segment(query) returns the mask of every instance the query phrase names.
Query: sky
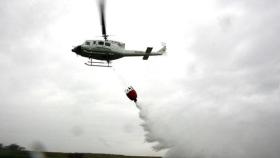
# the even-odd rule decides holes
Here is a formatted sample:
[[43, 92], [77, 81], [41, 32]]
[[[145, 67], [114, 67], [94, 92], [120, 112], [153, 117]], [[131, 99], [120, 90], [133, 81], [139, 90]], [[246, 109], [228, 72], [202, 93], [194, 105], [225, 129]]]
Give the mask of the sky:
[[[132, 155], [158, 155], [166, 157], [205, 158], [217, 157], [230, 158], [274, 158], [279, 157], [280, 103], [280, 56], [279, 52], [280, 44], [278, 37], [280, 33], [280, 1], [276, 0], [261, 1], [257, 0], [195, 0], [151, 0], [132, 1], [128, 0], [107, 0], [106, 13], [107, 33], [111, 35], [109, 39], [125, 42], [127, 49], [144, 50], [149, 46], [159, 49], [162, 41], [167, 44], [167, 54], [159, 57], [150, 57], [148, 61], [144, 61], [140, 58], [123, 58], [112, 62], [113, 68], [97, 68], [84, 65], [87, 59], [75, 55], [71, 50], [73, 46], [78, 45], [89, 39], [100, 39], [101, 31], [97, 3], [93, 0], [59, 0], [0, 0], [0, 73], [0, 123], [0, 143], [7, 144], [16, 143], [32, 150], [39, 142], [46, 151], [105, 153]], [[138, 94], [138, 99], [145, 110], [148, 119], [146, 123], [149, 127], [148, 135], [154, 139], [155, 143], [148, 143], [146, 133], [141, 125], [145, 120], [139, 118], [139, 109], [125, 96], [124, 89], [132, 84]], [[153, 150], [166, 148], [157, 152]]]

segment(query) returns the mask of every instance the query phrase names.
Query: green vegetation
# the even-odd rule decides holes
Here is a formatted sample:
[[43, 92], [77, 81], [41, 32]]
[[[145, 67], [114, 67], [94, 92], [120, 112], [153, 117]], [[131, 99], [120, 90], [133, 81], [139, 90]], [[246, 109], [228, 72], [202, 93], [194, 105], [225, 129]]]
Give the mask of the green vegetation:
[[[45, 158], [160, 158], [158, 157], [154, 157], [136, 156], [127, 156], [121, 155], [105, 154], [101, 154], [83, 153], [67, 153], [51, 152], [37, 153], [39, 152], [26, 151], [25, 148], [20, 146], [16, 144], [11, 144], [7, 146], [4, 146], [4, 145], [0, 143], [0, 158], [31, 158], [31, 155], [36, 155], [40, 154], [45, 156]], [[39, 157], [42, 158], [44, 157]]]
[[[154, 157], [136, 156], [126, 156], [120, 155], [104, 154], [100, 154], [82, 153], [66, 153], [50, 152], [46, 152], [42, 154], [44, 154], [46, 158], [160, 158], [158, 157]], [[31, 158], [31, 152], [29, 151], [17, 151], [4, 149], [0, 149], [0, 158]]]
[[3, 150], [6, 149], [4, 150], [18, 151], [22, 151], [26, 148], [20, 146], [16, 144], [12, 144], [5, 146], [4, 145], [0, 143], [0, 150], [3, 149]]
[[30, 156], [28, 152], [26, 151], [20, 151], [10, 150], [4, 149], [0, 149], [0, 158], [29, 158]]

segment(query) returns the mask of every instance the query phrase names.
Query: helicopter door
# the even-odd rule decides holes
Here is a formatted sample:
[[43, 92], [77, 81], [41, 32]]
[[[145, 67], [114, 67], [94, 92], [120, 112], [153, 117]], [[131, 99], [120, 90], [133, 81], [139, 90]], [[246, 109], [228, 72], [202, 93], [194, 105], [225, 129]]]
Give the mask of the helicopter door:
[[100, 47], [104, 47], [104, 41], [98, 41], [98, 46]]
[[112, 46], [111, 45], [111, 43], [105, 42], [105, 46], [108, 47]]

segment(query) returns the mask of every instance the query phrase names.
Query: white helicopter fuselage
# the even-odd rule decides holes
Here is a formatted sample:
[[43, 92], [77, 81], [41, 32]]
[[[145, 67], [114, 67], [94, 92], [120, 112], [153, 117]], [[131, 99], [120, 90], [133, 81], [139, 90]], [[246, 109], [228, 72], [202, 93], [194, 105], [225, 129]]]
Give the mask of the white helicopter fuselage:
[[[162, 55], [164, 54], [166, 50], [166, 46], [164, 45], [160, 50], [156, 52], [152, 52], [153, 47], [147, 47], [146, 51], [130, 50], [126, 50], [125, 48], [125, 44], [121, 42], [110, 40], [108, 40], [108, 35], [106, 32], [105, 8], [105, 0], [99, 0], [98, 6], [99, 6], [100, 19], [101, 25], [102, 36], [105, 40], [87, 40], [82, 44], [77, 46], [72, 49], [72, 52], [74, 52], [78, 55], [89, 58], [89, 62], [85, 63], [86, 65], [91, 66], [111, 67], [109, 64], [111, 60], [115, 60], [124, 57], [142, 56], [143, 60], [147, 60], [150, 56], [155, 56]], [[92, 61], [93, 59], [106, 61], [108, 66], [104, 65], [103, 66], [104, 62], [97, 61]]]
[[143, 56], [143, 60], [147, 60], [149, 56], [153, 56], [162, 55], [165, 51], [167, 46], [163, 46], [160, 50], [156, 52], [152, 52], [152, 48], [148, 47], [146, 51], [128, 50], [125, 49], [125, 43], [120, 42], [111, 40], [86, 40], [83, 44], [75, 47], [72, 51], [81, 56], [91, 58], [89, 59], [104, 60], [109, 61], [118, 59], [123, 57], [136, 56]]

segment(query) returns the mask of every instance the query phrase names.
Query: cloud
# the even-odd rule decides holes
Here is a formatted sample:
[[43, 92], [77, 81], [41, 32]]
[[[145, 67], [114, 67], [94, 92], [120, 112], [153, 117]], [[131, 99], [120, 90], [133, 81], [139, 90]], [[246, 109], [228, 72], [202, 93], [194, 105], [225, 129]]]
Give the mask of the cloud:
[[[159, 143], [155, 148], [171, 147], [167, 152], [167, 157], [187, 156], [192, 157], [275, 157], [279, 155], [277, 148], [280, 142], [278, 132], [279, 122], [279, 65], [279, 1], [257, 1], [248, 0], [242, 1], [180, 2], [161, 2], [156, 14], [152, 14], [159, 1], [153, 1], [145, 13], [141, 12], [141, 8], [146, 8], [146, 3], [141, 2], [137, 8], [129, 7], [135, 14], [128, 15], [126, 10], [120, 9], [126, 1], [108, 3], [108, 17], [112, 34], [116, 34], [130, 46], [132, 42], [140, 49], [151, 42], [161, 42], [161, 38], [167, 39], [168, 55], [164, 57], [154, 58], [145, 63], [138, 59], [124, 59], [114, 62], [115, 66], [138, 91], [140, 100], [143, 100], [149, 111], [151, 133]], [[100, 33], [98, 14], [91, 5], [96, 5], [91, 1], [14, 1], [5, 0], [0, 2], [0, 41], [1, 51], [0, 55], [1, 87], [0, 93], [1, 101], [1, 140], [10, 143], [14, 141], [26, 146], [35, 140], [43, 143], [48, 150], [98, 152], [109, 152], [127, 154], [144, 153], [155, 154], [149, 150], [150, 146], [142, 143], [143, 133], [138, 125], [137, 112], [133, 106], [126, 106], [131, 102], [124, 102], [125, 98], [117, 76], [110, 70], [88, 68], [82, 64], [86, 59], [77, 57], [70, 52], [71, 46]], [[90, 15], [98, 20], [89, 20], [83, 15]], [[132, 35], [128, 27], [139, 31]], [[149, 24], [144, 26], [141, 18]]]
[[[279, 40], [277, 39], [279, 34], [279, 5], [274, 1], [270, 1], [269, 5], [260, 6], [259, 3], [251, 1], [239, 1], [233, 2], [229, 5], [223, 3], [217, 8], [220, 12], [217, 18], [206, 25], [202, 25], [198, 26], [193, 34], [195, 41], [189, 49], [195, 60], [189, 73], [190, 75], [180, 81], [181, 87], [177, 97], [170, 97], [169, 101], [163, 101], [153, 102], [153, 106], [158, 108], [152, 108], [151, 117], [150, 117], [155, 124], [151, 124], [152, 134], [155, 134], [160, 144], [172, 146], [167, 152], [165, 157], [195, 157], [258, 158], [266, 157], [275, 158], [280, 155], [278, 148], [280, 144], [279, 138], [280, 112], [279, 104], [280, 84], [279, 75], [280, 67]], [[176, 90], [173, 94], [176, 96]]]

